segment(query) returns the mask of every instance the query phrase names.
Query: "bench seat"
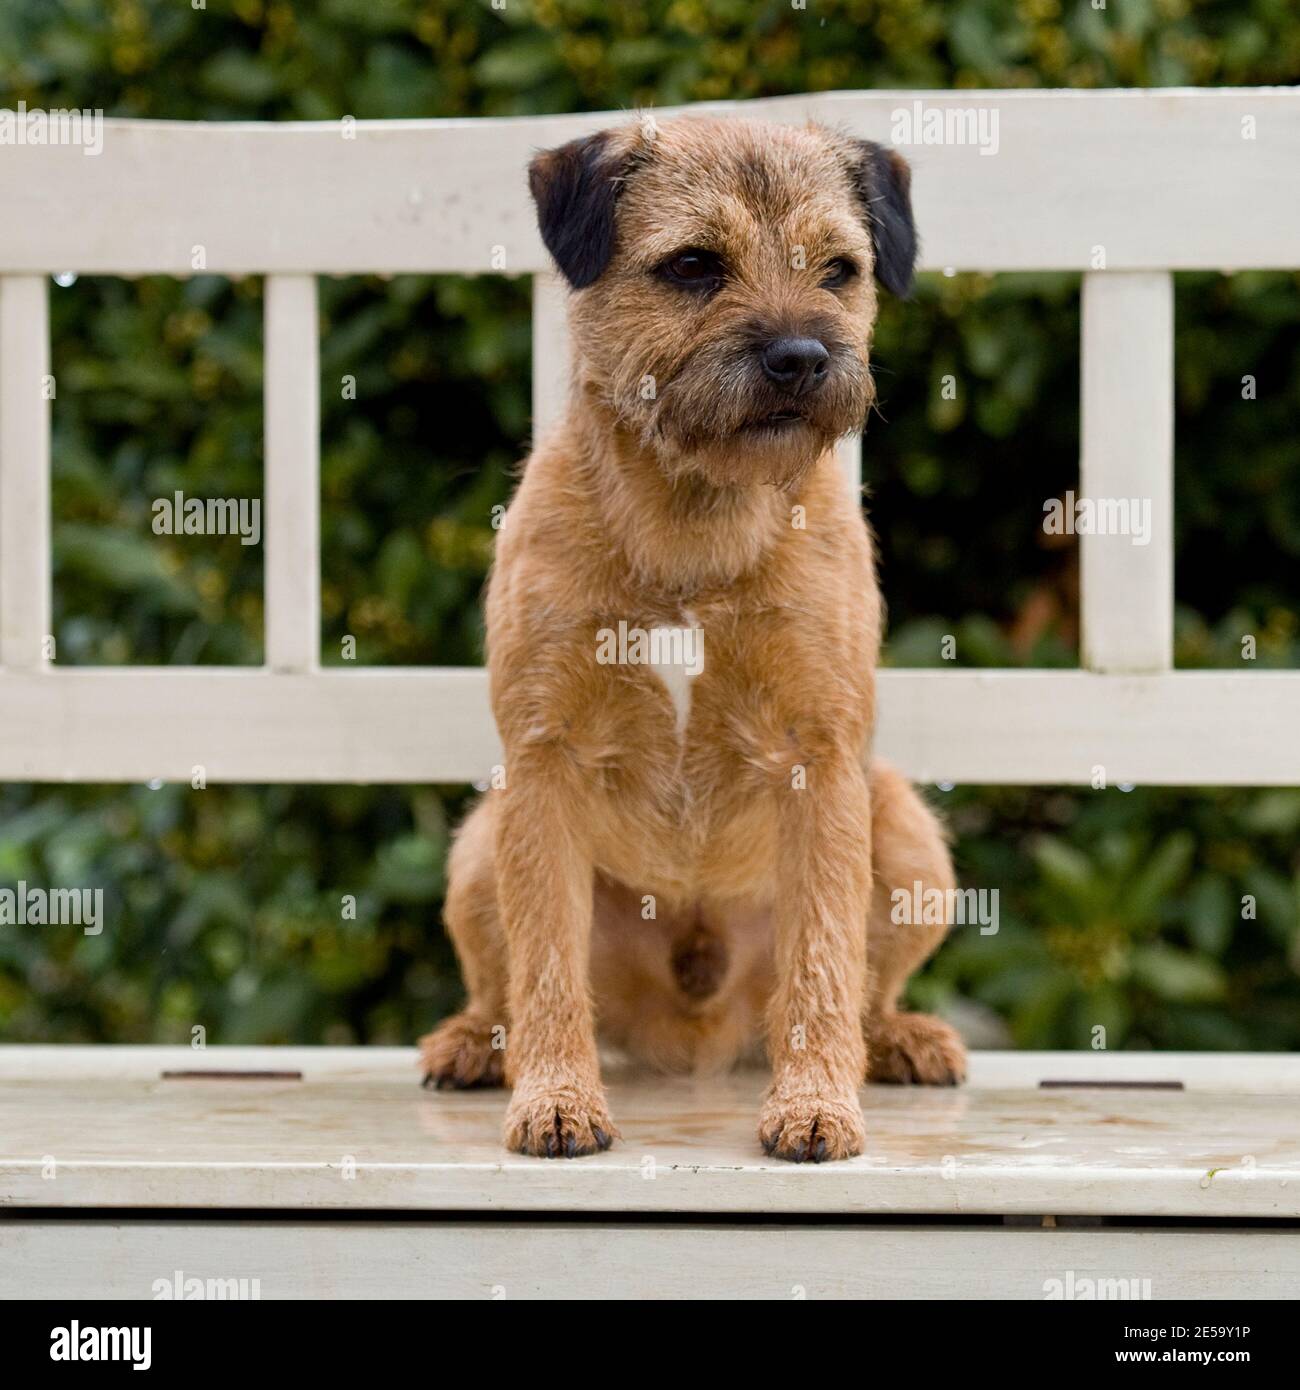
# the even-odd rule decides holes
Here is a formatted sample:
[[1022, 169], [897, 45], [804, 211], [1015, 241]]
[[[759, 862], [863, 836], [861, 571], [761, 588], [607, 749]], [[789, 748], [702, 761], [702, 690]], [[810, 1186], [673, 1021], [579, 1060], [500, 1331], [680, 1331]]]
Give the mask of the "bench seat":
[[1212, 1292], [1282, 1296], [1300, 1285], [1300, 1131], [1300, 1062], [1288, 1056], [983, 1052], [973, 1057], [969, 1084], [959, 1089], [865, 1088], [868, 1153], [846, 1163], [796, 1167], [763, 1157], [754, 1137], [762, 1074], [705, 1080], [653, 1078], [609, 1067], [611, 1104], [624, 1138], [608, 1153], [572, 1162], [507, 1155], [498, 1143], [504, 1092], [421, 1092], [411, 1050], [383, 1048], [0, 1047], [0, 1296], [46, 1286], [68, 1297], [70, 1261], [86, 1288], [144, 1298], [160, 1276], [258, 1277], [262, 1297], [409, 1292], [457, 1296], [752, 1294], [922, 1296], [989, 1294], [1044, 1297], [1051, 1280], [1144, 1277], [1169, 1297]]

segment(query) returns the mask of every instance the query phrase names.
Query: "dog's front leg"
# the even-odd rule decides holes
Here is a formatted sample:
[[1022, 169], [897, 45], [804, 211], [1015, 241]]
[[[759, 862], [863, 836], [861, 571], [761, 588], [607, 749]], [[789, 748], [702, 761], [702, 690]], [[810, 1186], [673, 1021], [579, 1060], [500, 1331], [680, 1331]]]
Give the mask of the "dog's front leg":
[[865, 1072], [865, 1045], [860, 1018], [866, 983], [866, 926], [871, 880], [870, 796], [862, 763], [837, 752], [826, 759], [811, 762], [789, 788], [778, 791], [780, 849], [776, 909], [776, 986], [769, 1019], [769, 1044], [774, 1076], [760, 1116], [759, 1137], [767, 1153], [793, 1161], [821, 1161], [860, 1154], [866, 1141], [857, 1091]]
[[578, 796], [568, 783], [571, 776], [562, 751], [510, 759], [510, 784], [504, 795], [497, 840], [497, 890], [509, 957], [510, 1032], [506, 1052], [507, 1078], [514, 1088], [505, 1123], [505, 1143], [511, 1150], [543, 1157], [575, 1157], [608, 1148], [616, 1132], [609, 1118], [600, 1077], [588, 983], [589, 942], [593, 908], [593, 868]]

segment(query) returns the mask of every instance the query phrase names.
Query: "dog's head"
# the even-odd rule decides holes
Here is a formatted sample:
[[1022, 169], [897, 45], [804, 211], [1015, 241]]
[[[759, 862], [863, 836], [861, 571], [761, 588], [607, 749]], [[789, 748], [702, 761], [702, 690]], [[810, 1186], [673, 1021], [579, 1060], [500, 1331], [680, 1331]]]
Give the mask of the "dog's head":
[[873, 278], [900, 296], [910, 288], [916, 247], [906, 162], [881, 146], [816, 126], [796, 128], [745, 121], [681, 118], [657, 125], [650, 120], [579, 139], [535, 157], [529, 175], [543, 240], [574, 291], [570, 317], [583, 387], [603, 400], [670, 474], [694, 474], [717, 484], [788, 483], [800, 477], [835, 439], [862, 426], [874, 393], [868, 362], [877, 301]]

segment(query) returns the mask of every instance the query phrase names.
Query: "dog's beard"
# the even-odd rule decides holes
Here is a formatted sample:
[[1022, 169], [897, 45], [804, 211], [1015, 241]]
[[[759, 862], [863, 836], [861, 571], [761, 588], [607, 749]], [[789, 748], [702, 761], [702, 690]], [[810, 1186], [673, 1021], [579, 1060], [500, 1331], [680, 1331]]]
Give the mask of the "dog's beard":
[[767, 383], [752, 353], [697, 352], [679, 366], [651, 401], [640, 401], [625, 419], [670, 478], [696, 476], [718, 487], [764, 484], [793, 488], [840, 438], [862, 427], [874, 395], [874, 383], [866, 362], [855, 352], [840, 345], [832, 347], [830, 377], [819, 390], [795, 399]]
[[671, 477], [699, 477], [718, 487], [738, 487], [761, 484], [787, 488], [795, 488], [839, 437], [802, 422], [769, 427], [758, 423], [731, 436], [718, 439], [705, 438], [683, 445], [659, 446], [656, 451], [666, 474]]

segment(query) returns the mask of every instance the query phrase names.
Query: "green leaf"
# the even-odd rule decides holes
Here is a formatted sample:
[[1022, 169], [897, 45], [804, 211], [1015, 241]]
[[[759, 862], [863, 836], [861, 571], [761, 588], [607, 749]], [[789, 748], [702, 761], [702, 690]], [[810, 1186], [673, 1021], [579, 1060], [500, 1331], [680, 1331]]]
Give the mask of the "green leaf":
[[426, 903], [436, 898], [443, 888], [443, 847], [425, 836], [407, 835], [383, 845], [378, 854], [370, 880], [370, 888], [375, 894], [392, 901], [408, 903]]
[[214, 55], [200, 70], [200, 80], [205, 90], [212, 95], [243, 104], [257, 104], [267, 101], [279, 91], [279, 80], [274, 70], [263, 61], [239, 50], [227, 48]]
[[1229, 944], [1240, 916], [1240, 906], [1234, 898], [1228, 882], [1219, 876], [1203, 875], [1196, 882], [1189, 895], [1187, 923], [1189, 936], [1193, 944], [1201, 952], [1212, 957], [1221, 957]]
[[559, 68], [554, 40], [548, 35], [530, 35], [500, 42], [480, 59], [475, 70], [478, 80], [488, 87], [521, 87], [544, 80]]
[[1093, 897], [1096, 893], [1097, 883], [1092, 864], [1083, 852], [1055, 838], [1044, 836], [1035, 841], [1033, 852], [1034, 859], [1049, 887], [1065, 894], [1070, 898], [1080, 901]]
[[1214, 1001], [1223, 998], [1227, 981], [1222, 970], [1215, 962], [1159, 942], [1135, 947], [1130, 958], [1130, 969], [1133, 979], [1162, 999], [1182, 1003], [1194, 1003]]
[[1195, 850], [1194, 838], [1187, 832], [1179, 832], [1170, 836], [1158, 846], [1125, 889], [1122, 899], [1123, 908], [1133, 923], [1141, 925], [1153, 921], [1186, 873]]

